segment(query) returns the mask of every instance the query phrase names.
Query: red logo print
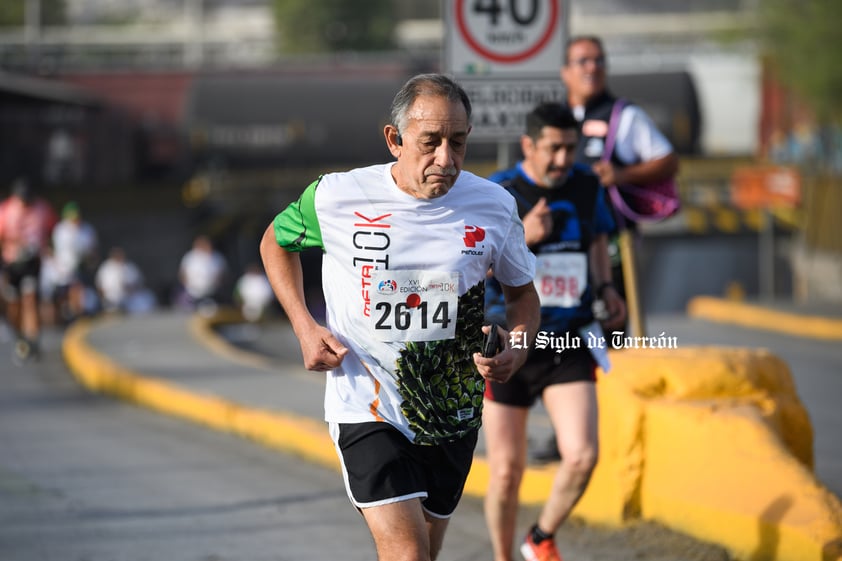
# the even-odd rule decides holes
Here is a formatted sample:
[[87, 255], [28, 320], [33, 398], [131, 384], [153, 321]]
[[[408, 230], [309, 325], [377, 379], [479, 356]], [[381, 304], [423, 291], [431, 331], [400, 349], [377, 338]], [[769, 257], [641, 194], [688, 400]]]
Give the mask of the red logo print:
[[465, 235], [463, 239], [466, 247], [472, 248], [476, 247], [477, 242], [483, 241], [485, 237], [485, 230], [477, 226], [473, 226], [465, 225]]

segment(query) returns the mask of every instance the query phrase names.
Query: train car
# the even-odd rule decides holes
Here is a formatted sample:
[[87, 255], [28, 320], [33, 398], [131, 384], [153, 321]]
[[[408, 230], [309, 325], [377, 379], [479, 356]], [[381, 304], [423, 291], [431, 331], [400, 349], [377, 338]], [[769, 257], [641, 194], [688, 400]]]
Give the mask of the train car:
[[[389, 107], [393, 96], [409, 75], [368, 76], [292, 75], [266, 72], [258, 74], [213, 74], [196, 76], [187, 92], [185, 123], [193, 156], [197, 162], [214, 162], [232, 168], [251, 166], [306, 167], [325, 165], [349, 166], [381, 161], [391, 157], [385, 147], [382, 130], [389, 118]], [[609, 85], [613, 91], [643, 107], [682, 155], [698, 153], [701, 122], [698, 100], [691, 76], [685, 72], [665, 73], [626, 74], [609, 77]], [[494, 146], [481, 142], [471, 144], [470, 155], [472, 159], [495, 159]]]
[[[187, 176], [209, 169], [223, 169], [233, 173], [257, 169], [339, 169], [390, 159], [384, 143], [382, 130], [389, 118], [389, 107], [395, 93], [410, 76], [431, 66], [395, 64], [363, 65], [339, 64], [225, 71], [127, 73], [123, 72], [65, 75], [61, 79], [87, 91], [134, 120], [134, 130], [126, 140], [134, 146], [134, 161], [130, 165], [139, 180]], [[682, 155], [699, 154], [702, 118], [693, 77], [687, 72], [609, 74], [609, 88], [643, 107]], [[496, 142], [474, 139], [469, 150], [469, 166], [484, 162], [493, 165], [497, 158]], [[90, 161], [93, 167], [105, 165], [100, 159]]]
[[383, 141], [383, 127], [388, 123], [390, 102], [406, 78], [387, 76], [303, 76], [283, 73], [237, 74], [215, 74], [196, 76], [186, 99], [185, 125], [194, 159], [198, 162], [211, 162], [233, 168], [263, 166], [287, 168], [320, 166], [326, 164], [347, 166], [383, 160], [390, 157]]
[[699, 99], [692, 75], [688, 72], [676, 71], [609, 75], [608, 85], [612, 92], [633, 102], [643, 108], [672, 143], [678, 153], [682, 155], [697, 155], [700, 151], [700, 141], [702, 129], [702, 118]]

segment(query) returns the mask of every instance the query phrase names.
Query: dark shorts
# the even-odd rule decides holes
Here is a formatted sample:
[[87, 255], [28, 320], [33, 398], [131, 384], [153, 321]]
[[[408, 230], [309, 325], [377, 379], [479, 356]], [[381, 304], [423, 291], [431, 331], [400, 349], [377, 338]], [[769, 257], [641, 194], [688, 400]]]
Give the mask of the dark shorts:
[[38, 293], [40, 271], [41, 269], [41, 261], [40, 256], [35, 256], [24, 260], [8, 263], [3, 265], [4, 272], [7, 283], [7, 298], [16, 298], [25, 292], [33, 292]]
[[338, 448], [348, 495], [355, 507], [362, 509], [416, 498], [420, 498], [425, 511], [436, 518], [448, 518], [454, 511], [462, 495], [465, 482], [469, 473], [477, 440], [477, 431], [473, 431], [461, 439], [438, 445], [416, 445], [393, 426], [384, 422], [369, 422], [356, 424], [331, 424], [331, 434]]
[[596, 378], [596, 362], [588, 349], [584, 346], [580, 348], [570, 348], [558, 353], [551, 349], [533, 349], [523, 367], [505, 383], [490, 382], [486, 384], [485, 398], [501, 404], [525, 407], [531, 407], [548, 386], [581, 381], [595, 382]]

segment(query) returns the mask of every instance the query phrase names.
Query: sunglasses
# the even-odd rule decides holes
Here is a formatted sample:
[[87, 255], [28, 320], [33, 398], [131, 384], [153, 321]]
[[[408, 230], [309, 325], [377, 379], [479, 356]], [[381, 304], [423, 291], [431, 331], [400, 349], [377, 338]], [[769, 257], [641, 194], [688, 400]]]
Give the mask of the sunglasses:
[[576, 59], [570, 60], [567, 64], [582, 67], [586, 67], [589, 63], [593, 63], [597, 68], [604, 68], [606, 64], [605, 56], [599, 56], [597, 57], [584, 57]]

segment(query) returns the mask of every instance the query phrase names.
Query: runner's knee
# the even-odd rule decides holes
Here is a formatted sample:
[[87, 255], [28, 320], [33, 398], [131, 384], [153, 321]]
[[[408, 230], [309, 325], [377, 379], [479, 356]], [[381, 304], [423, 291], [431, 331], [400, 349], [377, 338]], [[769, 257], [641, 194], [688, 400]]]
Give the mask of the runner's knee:
[[598, 460], [598, 450], [596, 446], [583, 446], [571, 450], [561, 449], [561, 453], [562, 461], [567, 469], [574, 472], [582, 474], [588, 474], [594, 470]]
[[491, 467], [492, 471], [491, 484], [496, 486], [501, 489], [506, 490], [518, 490], [525, 468], [525, 462], [518, 460], [512, 460], [510, 461], [498, 461], [492, 462]]

